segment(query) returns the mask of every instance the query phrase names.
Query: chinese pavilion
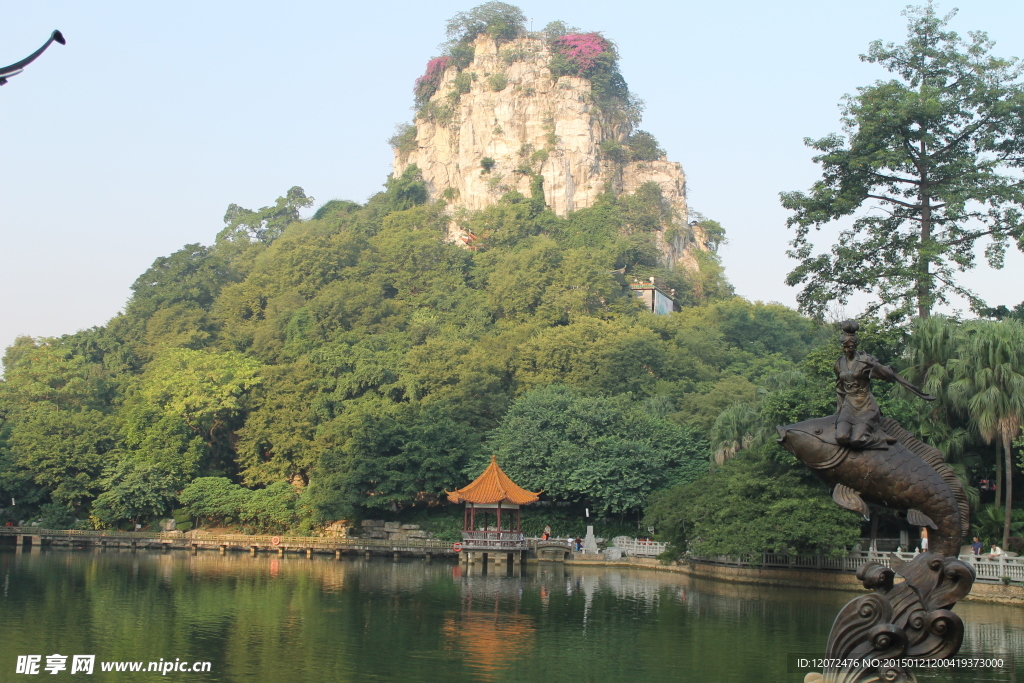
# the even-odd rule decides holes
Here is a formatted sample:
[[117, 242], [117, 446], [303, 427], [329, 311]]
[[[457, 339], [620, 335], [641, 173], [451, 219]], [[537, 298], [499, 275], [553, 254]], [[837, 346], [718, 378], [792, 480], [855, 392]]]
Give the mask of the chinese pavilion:
[[525, 490], [512, 481], [498, 466], [495, 455], [490, 464], [472, 483], [453, 492], [446, 492], [451, 503], [465, 503], [461, 558], [469, 562], [494, 560], [499, 563], [506, 559], [516, 562], [523, 560], [528, 546], [521, 530], [521, 506], [538, 501], [540, 492], [533, 493]]

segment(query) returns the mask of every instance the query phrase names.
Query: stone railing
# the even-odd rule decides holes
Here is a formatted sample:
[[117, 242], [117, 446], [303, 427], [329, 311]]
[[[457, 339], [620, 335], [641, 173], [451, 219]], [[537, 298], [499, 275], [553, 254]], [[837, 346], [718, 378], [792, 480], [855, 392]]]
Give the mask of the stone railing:
[[[824, 571], [855, 572], [860, 566], [869, 561], [877, 562], [886, 566], [891, 566], [893, 557], [907, 562], [915, 558], [915, 553], [889, 553], [865, 551], [858, 551], [842, 557], [788, 555], [768, 553], [754, 555], [701, 557], [695, 556], [685, 556], [688, 560], [700, 563], [736, 567], [798, 569]], [[1024, 558], [1000, 556], [996, 557], [967, 555], [962, 555], [959, 559], [972, 565], [977, 573], [977, 582], [992, 583], [1001, 583], [1006, 579], [1016, 582], [1024, 581]]]
[[615, 537], [613, 540], [613, 546], [621, 551], [623, 556], [648, 557], [655, 557], [665, 552], [668, 545], [667, 543], [653, 541], [646, 539], [640, 539], [624, 537]]
[[0, 535], [13, 535], [57, 537], [75, 537], [96, 538], [105, 537], [109, 538], [144, 539], [182, 538], [182, 532], [130, 532], [114, 530], [53, 530], [36, 527], [10, 527], [2, 526], [0, 530]]

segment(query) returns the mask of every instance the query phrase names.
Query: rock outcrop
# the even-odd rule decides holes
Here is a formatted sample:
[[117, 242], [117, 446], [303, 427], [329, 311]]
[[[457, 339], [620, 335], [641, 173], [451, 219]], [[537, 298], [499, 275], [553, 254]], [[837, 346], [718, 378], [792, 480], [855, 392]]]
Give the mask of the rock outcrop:
[[[415, 163], [425, 180], [431, 199], [444, 198], [456, 216], [458, 209], [479, 210], [491, 205], [512, 189], [529, 197], [542, 177], [544, 201], [559, 216], [596, 204], [600, 193], [631, 194], [647, 183], [656, 183], [671, 210], [656, 239], [669, 265], [696, 266], [692, 251], [707, 248], [705, 237], [697, 227], [688, 225], [684, 175], [681, 165], [663, 158], [631, 162], [623, 145], [634, 129], [625, 113], [596, 103], [590, 79], [574, 76], [551, 76], [552, 47], [543, 39], [527, 35], [500, 46], [485, 34], [475, 39], [473, 60], [462, 70], [442, 61], [435, 68], [442, 69], [435, 92], [424, 103], [415, 121], [415, 143], [410, 129], [404, 144], [396, 145], [394, 165], [395, 177]], [[454, 219], [449, 234], [451, 240], [466, 238]]]

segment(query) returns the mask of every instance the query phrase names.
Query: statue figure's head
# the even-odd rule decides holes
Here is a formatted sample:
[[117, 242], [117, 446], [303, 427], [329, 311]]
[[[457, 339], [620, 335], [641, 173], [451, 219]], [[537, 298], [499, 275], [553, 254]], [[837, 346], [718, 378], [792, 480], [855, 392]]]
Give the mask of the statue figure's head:
[[841, 346], [845, 355], [851, 358], [856, 352], [858, 340], [857, 332], [859, 328], [859, 323], [854, 320], [846, 320], [841, 323], [841, 327], [843, 332], [840, 338]]

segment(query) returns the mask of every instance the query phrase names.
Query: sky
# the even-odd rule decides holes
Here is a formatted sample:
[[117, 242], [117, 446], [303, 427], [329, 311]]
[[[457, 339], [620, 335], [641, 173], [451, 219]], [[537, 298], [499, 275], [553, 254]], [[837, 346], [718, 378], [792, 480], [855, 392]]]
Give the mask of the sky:
[[[133, 281], [157, 259], [191, 243], [212, 244], [229, 203], [259, 209], [298, 184], [320, 204], [335, 198], [363, 201], [379, 190], [390, 171], [392, 153], [386, 142], [397, 124], [411, 120], [412, 84], [444, 39], [445, 20], [477, 3], [444, 1], [375, 3], [237, 0], [156, 2], [52, 0], [24, 3], [0, 0], [0, 66], [21, 60], [44, 42], [54, 28], [63, 31], [68, 45], [55, 45], [0, 91], [0, 348], [22, 335], [55, 336], [102, 324], [125, 307]], [[888, 74], [857, 59], [873, 39], [902, 42], [906, 29], [903, 0], [704, 2], [519, 1], [534, 30], [555, 19], [604, 35], [618, 44], [622, 71], [632, 91], [647, 102], [643, 125], [686, 170], [690, 206], [725, 225], [729, 242], [721, 251], [727, 274], [740, 296], [795, 306], [796, 291], [783, 283], [795, 263], [784, 256], [790, 236], [778, 192], [808, 189], [819, 174], [802, 139], [838, 132], [841, 97]], [[1005, 0], [969, 0], [951, 24], [956, 31], [987, 30], [998, 56], [1024, 56], [1024, 3]], [[1024, 300], [1024, 258], [1015, 253], [1001, 272], [982, 267], [962, 280], [994, 304], [1014, 305]], [[858, 313], [857, 301], [836, 315]], [[939, 2], [942, 14], [957, 5]]]

